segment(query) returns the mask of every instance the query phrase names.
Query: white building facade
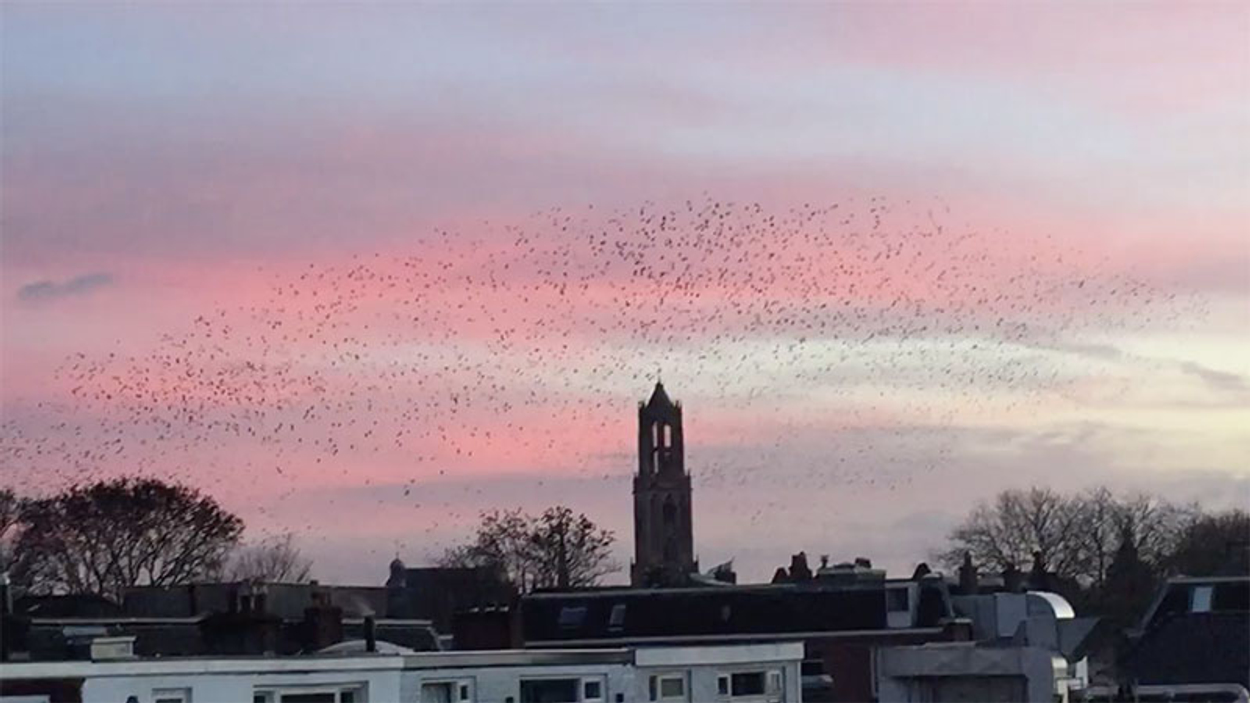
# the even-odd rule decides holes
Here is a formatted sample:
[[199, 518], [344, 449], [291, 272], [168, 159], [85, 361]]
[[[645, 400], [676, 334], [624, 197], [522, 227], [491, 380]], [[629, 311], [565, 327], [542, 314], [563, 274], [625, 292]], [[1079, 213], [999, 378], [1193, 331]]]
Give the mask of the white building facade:
[[11, 663], [4, 665], [2, 703], [50, 703], [73, 695], [75, 688], [82, 703], [442, 703], [800, 703], [800, 667], [804, 648], [799, 642], [723, 646], [576, 650], [528, 650], [358, 654], [333, 656], [148, 659]]

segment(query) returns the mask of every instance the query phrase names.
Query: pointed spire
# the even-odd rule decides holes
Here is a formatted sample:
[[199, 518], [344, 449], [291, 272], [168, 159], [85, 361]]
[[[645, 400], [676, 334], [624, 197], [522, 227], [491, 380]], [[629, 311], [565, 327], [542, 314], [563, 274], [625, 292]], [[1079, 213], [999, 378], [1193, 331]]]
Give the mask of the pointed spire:
[[664, 406], [670, 408], [673, 404], [665, 391], [661, 382], [657, 381], [651, 397], [648, 403], [648, 407]]

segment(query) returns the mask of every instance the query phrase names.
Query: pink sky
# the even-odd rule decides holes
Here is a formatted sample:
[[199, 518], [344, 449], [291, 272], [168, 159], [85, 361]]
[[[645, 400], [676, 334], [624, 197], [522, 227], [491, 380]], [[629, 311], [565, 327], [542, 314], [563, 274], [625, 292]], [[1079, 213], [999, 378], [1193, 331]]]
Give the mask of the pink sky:
[[1250, 218], [1250, 10], [1232, 3], [1103, 5], [551, 6], [470, 11], [452, 6], [264, 7], [223, 14], [201, 6], [4, 5], [2, 105], [2, 482], [28, 492], [135, 469], [203, 486], [246, 519], [252, 536], [293, 529], [325, 580], [376, 583], [395, 550], [416, 564], [465, 536], [479, 509], [565, 502], [618, 531], [622, 560], [628, 553], [634, 403], [647, 395], [658, 371], [686, 408], [698, 551], [705, 565], [736, 557], [747, 578], [764, 578], [793, 551], [867, 557], [909, 571], [974, 502], [1006, 487], [1040, 483], [1073, 490], [1100, 483], [1232, 506], [1249, 498]]

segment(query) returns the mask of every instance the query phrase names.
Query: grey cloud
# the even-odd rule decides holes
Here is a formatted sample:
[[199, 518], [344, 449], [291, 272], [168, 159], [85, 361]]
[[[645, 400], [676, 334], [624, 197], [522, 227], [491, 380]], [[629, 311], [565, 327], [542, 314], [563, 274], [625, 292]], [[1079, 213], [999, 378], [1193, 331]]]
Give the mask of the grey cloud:
[[1179, 364], [1179, 368], [1184, 372], [1200, 379], [1213, 389], [1241, 393], [1250, 390], [1245, 378], [1237, 374], [1209, 368], [1200, 364], [1186, 361]]
[[44, 280], [26, 284], [18, 289], [16, 297], [20, 300], [30, 302], [46, 301], [90, 294], [95, 291], [113, 284], [115, 279], [111, 274], [102, 272], [94, 272], [73, 277], [62, 282]]
[[1057, 351], [1087, 358], [1110, 361], [1170, 366], [1183, 373], [1202, 381], [1208, 389], [1219, 392], [1239, 394], [1250, 392], [1250, 384], [1244, 376], [1234, 373], [1211, 368], [1195, 362], [1168, 358], [1149, 357], [1130, 353], [1110, 344], [1096, 344], [1066, 341], [1056, 341], [1044, 344], [1036, 343], [1030, 345], [1037, 349]]

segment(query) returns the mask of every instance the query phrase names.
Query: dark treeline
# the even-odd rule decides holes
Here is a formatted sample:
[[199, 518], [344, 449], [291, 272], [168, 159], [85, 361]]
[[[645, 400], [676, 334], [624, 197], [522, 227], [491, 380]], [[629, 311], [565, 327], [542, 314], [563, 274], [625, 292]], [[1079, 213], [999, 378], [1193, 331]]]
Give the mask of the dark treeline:
[[[1238, 509], [1218, 513], [1144, 494], [1120, 495], [1103, 487], [1072, 495], [1036, 488], [1006, 491], [976, 506], [950, 534], [948, 545], [934, 556], [950, 575], [969, 557], [984, 576], [1017, 570], [1042, 579], [1046, 587], [1068, 598], [1082, 615], [1101, 615], [1124, 627], [1139, 617], [1162, 581], [1171, 575], [1250, 574], [1250, 514]], [[49, 497], [25, 498], [0, 488], [0, 569], [8, 572], [18, 590], [37, 594], [92, 593], [116, 599], [130, 586], [182, 584], [204, 579], [307, 581], [311, 565], [287, 534], [244, 545], [243, 521], [197, 490], [148, 478], [120, 478], [70, 488]], [[444, 554], [441, 565], [494, 567], [520, 590], [590, 587], [620, 567], [610, 558], [615, 537], [585, 516], [558, 505], [535, 517], [514, 510], [486, 512], [469, 542]]]
[[1082, 493], [1067, 494], [1036, 487], [1025, 490], [1008, 490], [976, 506], [950, 534], [948, 547], [936, 554], [939, 562], [953, 573], [968, 555], [984, 574], [1016, 569], [1037, 575], [1053, 590], [1068, 598], [1081, 614], [1101, 615], [1125, 627], [1142, 613], [1162, 580], [1175, 575], [1201, 576], [1250, 573], [1250, 515], [1239, 509], [1209, 513], [1196, 504], [1179, 504], [1148, 494], [1119, 495], [1102, 486]]
[[48, 497], [22, 497], [7, 489], [0, 489], [0, 570], [8, 572], [16, 589], [33, 594], [96, 594], [119, 601], [126, 587], [147, 585], [168, 586], [209, 579], [284, 581], [307, 581], [311, 565], [297, 550], [288, 534], [249, 544], [242, 543], [244, 522], [195, 489], [150, 478], [118, 478], [70, 488]]

